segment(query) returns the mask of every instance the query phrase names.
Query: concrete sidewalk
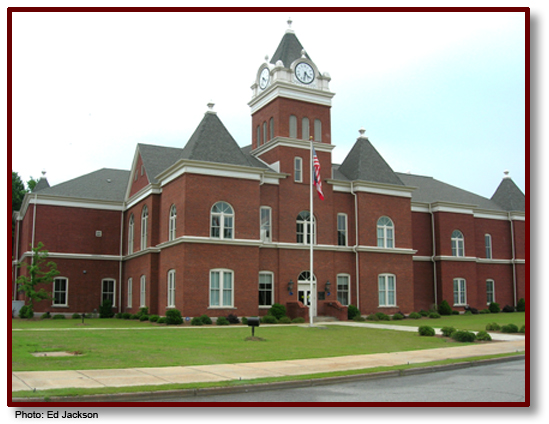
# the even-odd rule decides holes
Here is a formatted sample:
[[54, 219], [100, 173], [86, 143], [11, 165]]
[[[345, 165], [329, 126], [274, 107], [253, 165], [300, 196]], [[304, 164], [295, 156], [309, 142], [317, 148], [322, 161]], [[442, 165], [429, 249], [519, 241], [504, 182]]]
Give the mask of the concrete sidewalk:
[[[491, 334], [493, 339], [499, 342], [413, 351], [325, 358], [296, 360], [214, 365], [94, 370], [12, 372], [12, 392], [31, 390], [43, 390], [65, 388], [91, 388], [118, 387], [215, 382], [235, 380], [248, 380], [269, 377], [295, 376], [338, 371], [367, 369], [374, 367], [424, 363], [428, 362], [525, 351], [525, 337], [521, 335]], [[417, 331], [416, 327], [347, 322], [321, 323], [321, 325], [363, 326], [401, 331]]]

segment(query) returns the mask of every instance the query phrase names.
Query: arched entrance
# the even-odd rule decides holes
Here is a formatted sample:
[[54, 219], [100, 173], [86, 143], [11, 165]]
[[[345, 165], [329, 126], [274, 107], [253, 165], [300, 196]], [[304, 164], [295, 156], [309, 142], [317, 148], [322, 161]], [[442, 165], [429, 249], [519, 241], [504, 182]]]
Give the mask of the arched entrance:
[[298, 300], [305, 305], [309, 307], [309, 312], [310, 316], [315, 317], [317, 316], [317, 311], [316, 278], [313, 274], [313, 289], [311, 293], [311, 275], [309, 271], [303, 271], [298, 278]]

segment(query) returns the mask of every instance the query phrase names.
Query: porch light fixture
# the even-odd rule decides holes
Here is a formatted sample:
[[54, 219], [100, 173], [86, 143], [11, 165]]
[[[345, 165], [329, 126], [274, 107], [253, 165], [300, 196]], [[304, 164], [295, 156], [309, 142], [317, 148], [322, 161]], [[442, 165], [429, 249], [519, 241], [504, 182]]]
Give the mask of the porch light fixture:
[[292, 280], [290, 280], [288, 284], [288, 290], [290, 295], [293, 295], [293, 290], [294, 284]]
[[331, 284], [328, 280], [325, 286], [325, 290], [328, 296], [330, 295], [330, 292]]

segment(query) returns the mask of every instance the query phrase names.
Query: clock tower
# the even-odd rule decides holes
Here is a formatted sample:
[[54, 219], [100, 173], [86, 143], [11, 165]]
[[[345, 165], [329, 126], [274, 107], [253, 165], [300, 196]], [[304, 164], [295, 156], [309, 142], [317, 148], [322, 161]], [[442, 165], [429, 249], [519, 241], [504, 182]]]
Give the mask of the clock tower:
[[328, 73], [322, 73], [307, 53], [291, 28], [291, 20], [288, 20], [289, 26], [272, 58], [265, 57], [265, 61], [258, 68], [255, 80], [252, 86], [252, 98], [249, 104], [252, 117], [252, 154], [272, 165], [278, 163], [279, 172], [291, 172], [292, 163], [285, 163], [284, 156], [288, 155], [287, 148], [302, 150], [309, 150], [311, 136], [314, 143], [315, 150], [331, 164], [331, 125], [330, 118], [331, 100], [334, 95], [329, 89], [330, 77]]

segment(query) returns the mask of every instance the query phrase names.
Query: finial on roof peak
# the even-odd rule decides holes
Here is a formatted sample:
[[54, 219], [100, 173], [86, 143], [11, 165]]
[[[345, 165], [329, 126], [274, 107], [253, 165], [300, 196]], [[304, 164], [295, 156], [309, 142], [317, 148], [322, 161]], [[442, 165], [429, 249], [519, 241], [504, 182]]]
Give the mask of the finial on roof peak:
[[286, 33], [294, 33], [294, 31], [291, 27], [293, 22], [291, 18], [288, 18], [287, 22], [288, 26], [288, 29], [287, 27]]
[[509, 175], [509, 170], [505, 170], [504, 173], [504, 179], [507, 178], [511, 178]]
[[42, 173], [42, 178], [45, 178], [46, 172], [46, 170], [42, 170], [41, 175]]
[[268, 62], [269, 60], [269, 56], [267, 55], [265, 55], [265, 62]]
[[216, 104], [211, 101], [207, 104], [208, 109], [207, 113], [214, 113], [214, 114], [216, 113], [213, 109], [215, 105]]
[[303, 49], [301, 51], [302, 58], [306, 58], [306, 51], [307, 50]]
[[368, 138], [364, 135], [366, 131], [364, 128], [365, 127], [362, 127], [359, 129], [360, 137], [358, 138]]

